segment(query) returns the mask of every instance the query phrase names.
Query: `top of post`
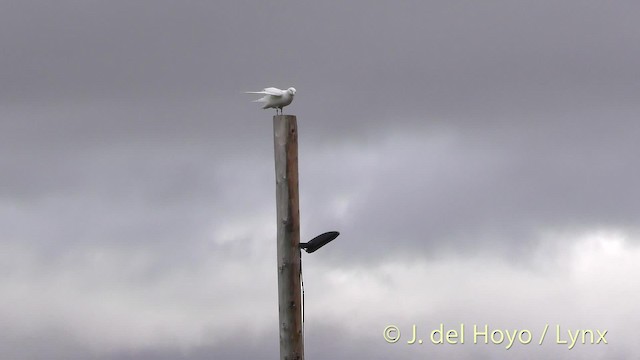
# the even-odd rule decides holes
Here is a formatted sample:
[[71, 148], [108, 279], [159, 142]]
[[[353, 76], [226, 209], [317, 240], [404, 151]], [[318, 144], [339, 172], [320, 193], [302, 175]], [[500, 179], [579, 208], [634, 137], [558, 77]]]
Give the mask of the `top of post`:
[[282, 119], [283, 120], [288, 118], [291, 119], [296, 119], [296, 115], [280, 114], [278, 115], [274, 115], [274, 120], [278, 119]]

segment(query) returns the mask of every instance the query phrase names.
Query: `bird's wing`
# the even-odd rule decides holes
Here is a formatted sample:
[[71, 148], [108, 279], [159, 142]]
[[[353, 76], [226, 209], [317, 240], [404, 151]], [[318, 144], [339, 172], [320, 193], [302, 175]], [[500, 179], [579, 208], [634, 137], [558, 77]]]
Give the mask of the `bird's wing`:
[[272, 87], [268, 87], [270, 88], [266, 88], [263, 90], [265, 94], [276, 96], [281, 96], [287, 91]]
[[285, 91], [272, 87], [268, 87], [270, 88], [266, 88], [262, 91], [256, 92], [247, 92], [245, 93], [254, 94], [261, 94], [275, 96], [280, 96], [284, 95]]

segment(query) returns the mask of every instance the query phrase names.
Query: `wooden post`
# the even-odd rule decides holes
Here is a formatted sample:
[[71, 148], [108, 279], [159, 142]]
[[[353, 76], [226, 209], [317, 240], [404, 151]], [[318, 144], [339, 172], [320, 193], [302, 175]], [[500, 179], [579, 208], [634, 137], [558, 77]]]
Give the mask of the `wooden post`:
[[304, 348], [302, 328], [300, 272], [300, 251], [299, 247], [300, 235], [299, 212], [297, 123], [296, 115], [277, 115], [273, 117], [277, 212], [277, 253], [278, 275], [279, 321], [280, 355], [280, 360], [304, 360]]

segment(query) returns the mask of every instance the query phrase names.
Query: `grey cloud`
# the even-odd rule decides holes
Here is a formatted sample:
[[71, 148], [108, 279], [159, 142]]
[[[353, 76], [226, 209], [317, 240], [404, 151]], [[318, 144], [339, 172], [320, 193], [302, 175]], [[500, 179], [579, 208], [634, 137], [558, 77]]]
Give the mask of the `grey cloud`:
[[[403, 134], [376, 150], [381, 158], [378, 168], [368, 170], [370, 186], [364, 196], [353, 204], [353, 221], [343, 224], [345, 233], [357, 234], [367, 246], [352, 244], [348, 254], [370, 258], [367, 249], [388, 253], [390, 243], [395, 248], [422, 254], [437, 254], [443, 248], [455, 251], [475, 251], [491, 245], [495, 252], [506, 246], [511, 251], [525, 254], [539, 235], [539, 229], [618, 227], [633, 230], [637, 228], [636, 218], [640, 212], [637, 200], [640, 196], [634, 185], [640, 176], [633, 166], [636, 133], [629, 126], [615, 131], [604, 123], [597, 126], [571, 127], [559, 121], [554, 132], [548, 129], [520, 128], [515, 132], [507, 126], [497, 126], [475, 132], [446, 134], [439, 140], [437, 135], [412, 136]], [[496, 132], [483, 138], [476, 135], [483, 133]], [[441, 147], [429, 145], [440, 141]], [[621, 120], [631, 124], [634, 119]], [[432, 139], [421, 143], [421, 138]]]

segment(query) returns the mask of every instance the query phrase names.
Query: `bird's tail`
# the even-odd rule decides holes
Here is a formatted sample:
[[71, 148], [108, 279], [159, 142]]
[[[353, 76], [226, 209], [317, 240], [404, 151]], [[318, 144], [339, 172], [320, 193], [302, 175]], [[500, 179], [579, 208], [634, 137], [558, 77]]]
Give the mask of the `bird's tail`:
[[267, 96], [263, 97], [259, 99], [254, 100], [251, 102], [261, 102], [263, 103], [268, 101], [267, 98]]

